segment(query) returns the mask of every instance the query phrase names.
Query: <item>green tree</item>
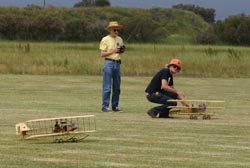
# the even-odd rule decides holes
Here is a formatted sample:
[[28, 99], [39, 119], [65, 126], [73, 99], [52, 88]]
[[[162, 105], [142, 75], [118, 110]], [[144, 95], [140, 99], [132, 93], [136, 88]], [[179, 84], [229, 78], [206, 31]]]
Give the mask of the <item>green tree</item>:
[[241, 14], [237, 15], [231, 16], [222, 21], [220, 21], [215, 24], [215, 30], [216, 34], [220, 37], [220, 39], [226, 42], [233, 44], [246, 45], [250, 45], [250, 16], [248, 16], [244, 14]]
[[191, 11], [198, 15], [200, 15], [206, 22], [210, 23], [214, 23], [215, 21], [215, 9], [211, 8], [205, 8], [193, 5], [187, 4], [189, 5], [179, 4], [178, 4], [171, 7], [178, 9]]
[[0, 15], [0, 37], [11, 39], [16, 39], [16, 36], [18, 32], [16, 25], [16, 21], [18, 17], [18, 16], [11, 14], [8, 14], [4, 15]]
[[87, 7], [102, 6], [110, 6], [110, 4], [109, 0], [82, 0], [82, 1], [75, 4], [74, 7]]
[[82, 1], [75, 4], [74, 7], [92, 7], [96, 5], [96, 0], [82, 0]]
[[96, 6], [110, 6], [110, 4], [109, 0], [96, 0]]
[[196, 36], [196, 40], [198, 43], [205, 44], [215, 44], [218, 39], [218, 38], [215, 33], [214, 28], [213, 26], [210, 26], [207, 31], [199, 33]]
[[159, 25], [159, 23], [154, 21], [151, 15], [149, 14], [146, 15], [145, 13], [137, 13], [132, 17], [128, 18], [123, 21], [123, 24], [126, 25], [123, 35], [127, 37], [127, 41], [128, 40], [136, 42], [152, 42], [157, 41], [161, 39], [165, 38], [169, 35], [168, 34], [165, 28]]
[[34, 34], [33, 38], [39, 40], [58, 40], [58, 38], [62, 32], [63, 30], [63, 22], [59, 19], [55, 17], [49, 16], [38, 16], [34, 21], [34, 28], [32, 33]]

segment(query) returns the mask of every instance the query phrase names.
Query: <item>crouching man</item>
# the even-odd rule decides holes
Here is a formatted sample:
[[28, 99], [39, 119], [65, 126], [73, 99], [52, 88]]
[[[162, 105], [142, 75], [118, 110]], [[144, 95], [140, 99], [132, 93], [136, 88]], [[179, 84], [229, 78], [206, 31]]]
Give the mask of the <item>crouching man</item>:
[[[150, 117], [155, 118], [157, 117], [162, 118], [170, 118], [169, 114], [169, 110], [168, 106], [175, 106], [178, 104], [175, 102], [169, 102], [167, 101], [173, 99], [177, 99], [182, 100], [185, 96], [184, 92], [181, 91], [174, 88], [173, 75], [174, 75], [180, 72], [182, 65], [181, 61], [178, 59], [172, 59], [165, 67], [155, 74], [151, 81], [148, 85], [145, 91], [147, 100], [153, 103], [162, 104], [159, 106], [157, 106], [150, 109], [147, 113]], [[185, 103], [182, 105], [186, 105]]]

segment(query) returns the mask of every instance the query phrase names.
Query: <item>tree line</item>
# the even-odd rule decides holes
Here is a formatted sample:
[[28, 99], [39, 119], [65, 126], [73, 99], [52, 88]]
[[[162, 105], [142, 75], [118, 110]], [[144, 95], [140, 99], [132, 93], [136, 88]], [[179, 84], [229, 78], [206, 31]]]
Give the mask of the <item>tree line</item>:
[[[250, 16], [242, 14], [231, 16], [222, 21], [214, 22], [215, 10], [192, 6], [177, 5], [170, 9], [164, 8], [143, 9], [110, 7], [106, 4], [107, 7], [95, 7], [63, 8], [49, 6], [44, 8], [37, 6], [28, 6], [23, 8], [9, 7], [0, 7], [0, 38], [14, 40], [27, 40], [42, 41], [46, 40], [61, 41], [83, 41], [81, 42], [98, 41], [107, 33], [105, 28], [109, 21], [113, 20], [117, 20], [124, 25], [124, 29], [121, 34], [131, 42], [159, 42], [163, 39], [167, 39], [169, 35], [174, 34], [191, 35], [196, 43], [210, 44], [214, 44], [218, 42], [223, 42], [231, 44], [246, 45], [250, 45]], [[99, 2], [108, 2], [102, 0]]]
[[95, 7], [73, 8], [65, 8], [49, 6], [44, 8], [37, 6], [28, 6], [23, 8], [7, 7], [0, 7], [0, 38], [14, 40], [29, 40], [42, 41], [46, 40], [61, 41], [80, 41], [84, 42], [95, 41], [99, 41], [107, 32], [105, 29], [109, 21], [116, 20], [121, 24], [125, 26], [121, 33], [125, 37], [131, 42], [156, 42], [167, 37], [172, 33], [176, 34], [181, 33], [194, 34], [198, 31], [202, 31], [206, 29], [208, 25], [199, 17], [190, 12], [157, 8], [153, 9], [142, 9], [110, 7]]
[[183, 4], [179, 4], [174, 6], [173, 7], [173, 8], [191, 11], [200, 16], [207, 22], [211, 25], [210, 26], [206, 31], [198, 33], [195, 38], [197, 42], [207, 44], [213, 44], [219, 41], [225, 42], [230, 44], [245, 45], [250, 45], [250, 17], [245, 14], [240, 14], [232, 16], [230, 16], [224, 20], [215, 22], [215, 9], [211, 8], [205, 8], [197, 6], [190, 4], [185, 5]]

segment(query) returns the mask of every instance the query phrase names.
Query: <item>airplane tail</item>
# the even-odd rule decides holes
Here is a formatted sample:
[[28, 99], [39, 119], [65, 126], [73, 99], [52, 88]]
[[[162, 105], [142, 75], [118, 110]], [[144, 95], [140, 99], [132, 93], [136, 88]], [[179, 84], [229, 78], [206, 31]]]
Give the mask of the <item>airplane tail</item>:
[[19, 123], [17, 124], [16, 125], [16, 135], [24, 135], [22, 136], [26, 135], [26, 132], [31, 130], [29, 129], [31, 128], [27, 128], [29, 127], [24, 123]]

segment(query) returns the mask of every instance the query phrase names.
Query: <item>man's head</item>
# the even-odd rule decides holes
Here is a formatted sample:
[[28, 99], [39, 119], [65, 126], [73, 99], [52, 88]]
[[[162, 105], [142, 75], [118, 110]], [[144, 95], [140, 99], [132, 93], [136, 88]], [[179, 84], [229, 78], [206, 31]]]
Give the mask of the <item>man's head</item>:
[[116, 37], [119, 33], [119, 31], [124, 27], [122, 25], [118, 25], [120, 24], [116, 21], [112, 21], [110, 22], [109, 23], [109, 24], [106, 28], [107, 31], [109, 31], [111, 36]]
[[178, 59], [172, 59], [167, 66], [169, 68], [170, 72], [174, 74], [175, 73], [179, 72], [181, 69], [182, 64], [180, 60]]

